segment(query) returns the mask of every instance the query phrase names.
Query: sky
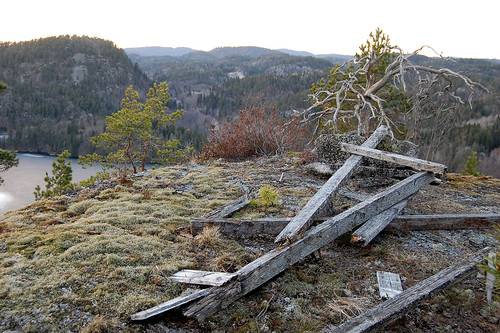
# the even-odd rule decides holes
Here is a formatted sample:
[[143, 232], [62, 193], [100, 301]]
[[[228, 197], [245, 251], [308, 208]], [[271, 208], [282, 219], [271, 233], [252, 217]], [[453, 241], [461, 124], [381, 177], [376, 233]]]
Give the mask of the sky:
[[[345, 1], [329, 0], [255, 0], [249, 1], [227, 0], [98, 0], [12, 0], [2, 2], [0, 9], [0, 42], [16, 42], [58, 35], [83, 35], [111, 40], [120, 48], [152, 46], [185, 47], [207, 51], [217, 47], [230, 46], [256, 46], [274, 49], [284, 48], [320, 54], [331, 53], [353, 55], [367, 39], [370, 32], [379, 27], [389, 36], [393, 45], [398, 45], [406, 52], [411, 52], [424, 45], [428, 45], [444, 56], [468, 58], [489, 58], [500, 59], [500, 0], [421, 0], [417, 1], [369, 0]], [[423, 54], [433, 55], [430, 49]]]

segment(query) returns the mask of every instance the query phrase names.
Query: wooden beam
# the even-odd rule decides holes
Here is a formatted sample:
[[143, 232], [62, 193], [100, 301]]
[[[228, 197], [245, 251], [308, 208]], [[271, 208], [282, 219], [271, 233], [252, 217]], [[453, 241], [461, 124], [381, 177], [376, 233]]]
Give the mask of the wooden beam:
[[193, 317], [201, 321], [255, 289], [300, 260], [326, 245], [338, 237], [363, 223], [372, 217], [380, 213], [417, 192], [421, 187], [431, 182], [434, 178], [433, 174], [422, 171], [402, 181], [379, 193], [368, 200], [361, 203], [309, 230], [302, 238], [291, 244], [277, 248], [248, 264], [236, 272], [237, 279], [221, 287], [214, 287], [209, 295], [189, 306], [184, 314], [189, 317]]
[[248, 193], [247, 193], [242, 196], [217, 209], [206, 214], [205, 217], [219, 218], [223, 218], [231, 216], [231, 215], [240, 210], [250, 203]]
[[131, 320], [135, 321], [144, 320], [160, 314], [165, 312], [171, 309], [173, 309], [205, 296], [209, 293], [210, 289], [201, 289], [190, 294], [186, 296], [181, 296], [158, 305], [152, 308], [131, 315]]
[[381, 151], [370, 147], [358, 146], [346, 143], [341, 143], [341, 147], [342, 151], [366, 157], [368, 157], [388, 162], [394, 163], [414, 169], [420, 171], [427, 171], [442, 175], [446, 173], [447, 167], [444, 165], [428, 161], [392, 153]]
[[351, 243], [359, 243], [363, 242], [363, 246], [365, 246], [379, 234], [402, 210], [406, 206], [407, 202], [406, 199], [390, 208], [379, 214], [373, 217], [365, 223], [359, 228], [351, 235]]
[[[254, 236], [265, 235], [274, 236], [278, 235], [291, 220], [291, 218], [256, 218], [252, 219], [230, 218], [191, 218], [190, 221], [192, 234], [196, 235], [202, 232], [205, 227], [210, 227], [215, 226], [219, 227], [222, 234], [232, 236]], [[325, 217], [322, 221], [326, 221]]]
[[232, 273], [216, 272], [212, 272], [196, 270], [181, 270], [168, 278], [178, 282], [185, 283], [201, 285], [216, 286], [220, 286], [226, 283], [236, 276], [236, 274]]
[[[290, 222], [280, 233], [276, 238], [274, 242], [282, 242], [288, 239], [293, 240], [297, 238], [299, 232], [308, 228], [315, 219], [321, 216], [328, 216], [332, 205], [331, 200], [340, 187], [345, 183], [360, 164], [362, 160], [362, 156], [350, 156], [345, 162], [336, 172], [308, 202]], [[381, 126], [361, 145], [364, 147], [375, 147], [384, 137], [388, 132], [387, 127]]]
[[401, 231], [412, 230], [416, 231], [421, 230], [446, 230], [469, 229], [487, 229], [491, 228], [495, 225], [500, 223], [500, 214], [441, 214], [437, 215], [401, 215], [394, 219], [385, 229], [387, 231]]
[[[443, 214], [439, 215], [399, 215], [383, 229], [387, 231], [452, 230], [467, 229], [489, 229], [493, 226], [500, 223], [500, 214]], [[211, 227], [215, 226], [219, 227], [222, 234], [235, 237], [242, 236], [247, 236], [249, 237], [262, 235], [275, 236], [291, 221], [291, 218], [285, 218], [269, 217], [267, 218], [246, 219], [242, 218], [191, 218], [191, 228], [193, 235], [197, 235], [203, 231], [204, 227], [210, 226]], [[320, 223], [325, 221], [329, 218], [319, 218], [314, 220], [314, 223]]]
[[415, 303], [426, 298], [449, 285], [460, 277], [474, 269], [480, 263], [484, 261], [484, 256], [490, 248], [486, 248], [455, 264], [445, 269], [390, 299], [361, 315], [337, 327], [331, 325], [326, 327], [323, 332], [332, 333], [344, 333], [365, 332], [372, 329], [393, 318], [398, 314], [406, 310]]

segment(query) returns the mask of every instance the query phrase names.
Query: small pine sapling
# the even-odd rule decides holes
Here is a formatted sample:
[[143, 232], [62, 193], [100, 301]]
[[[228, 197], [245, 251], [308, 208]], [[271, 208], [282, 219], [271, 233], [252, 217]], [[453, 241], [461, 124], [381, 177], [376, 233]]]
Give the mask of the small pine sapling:
[[66, 191], [72, 188], [73, 184], [71, 183], [72, 177], [72, 172], [71, 161], [66, 162], [70, 155], [70, 153], [66, 150], [60, 154], [52, 164], [52, 176], [49, 176], [47, 172], [44, 181], [46, 182], [45, 186], [46, 190], [42, 192], [39, 185], [36, 186], [34, 194], [36, 200], [55, 196], [60, 195]]

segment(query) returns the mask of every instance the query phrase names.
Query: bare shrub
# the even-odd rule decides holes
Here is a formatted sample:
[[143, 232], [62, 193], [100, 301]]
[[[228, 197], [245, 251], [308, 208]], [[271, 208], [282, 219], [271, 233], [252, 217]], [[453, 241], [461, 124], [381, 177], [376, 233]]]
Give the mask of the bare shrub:
[[203, 157], [207, 159], [214, 158], [243, 158], [262, 155], [266, 156], [279, 154], [293, 150], [302, 150], [307, 140], [307, 128], [300, 126], [300, 119], [296, 118], [286, 121], [281, 118], [277, 110], [263, 107], [253, 107], [240, 110], [239, 118], [228, 122], [212, 125], [208, 139], [209, 143], [203, 147]]

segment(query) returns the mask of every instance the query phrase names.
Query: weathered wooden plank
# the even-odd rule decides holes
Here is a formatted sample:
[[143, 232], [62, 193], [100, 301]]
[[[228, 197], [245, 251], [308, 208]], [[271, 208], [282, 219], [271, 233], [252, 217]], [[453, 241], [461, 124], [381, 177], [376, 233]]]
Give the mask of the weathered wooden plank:
[[184, 314], [189, 317], [194, 317], [201, 321], [258, 287], [300, 260], [331, 242], [336, 238], [342, 235], [376, 215], [414, 194], [423, 186], [431, 182], [434, 177], [431, 173], [423, 172], [414, 175], [402, 181], [379, 193], [368, 200], [357, 205], [311, 229], [301, 238], [292, 244], [275, 249], [250, 263], [236, 272], [237, 276], [236, 280], [221, 287], [215, 287], [211, 293], [199, 301], [189, 306]]
[[[486, 295], [488, 303], [491, 303], [493, 299], [493, 292], [495, 284], [495, 280], [496, 280], [494, 275], [488, 272], [486, 274]], [[490, 269], [494, 269], [494, 263], [496, 259], [496, 253], [491, 251], [488, 255], [489, 259], [488, 262], [488, 266]]]
[[405, 200], [379, 214], [373, 217], [365, 223], [359, 228], [351, 235], [351, 242], [355, 243], [359, 243], [363, 242], [363, 246], [365, 246], [370, 242], [399, 214], [406, 205], [407, 201]]
[[339, 194], [345, 197], [359, 201], [363, 201], [369, 198], [370, 196], [369, 194], [360, 192], [353, 192], [345, 188], [340, 188], [338, 192], [338, 194]]
[[401, 215], [394, 219], [385, 229], [385, 231], [426, 230], [447, 230], [470, 229], [488, 229], [492, 227], [496, 224], [500, 223], [500, 214], [440, 214], [438, 215]]
[[[288, 239], [292, 240], [296, 238], [299, 232], [308, 228], [316, 217], [327, 216], [331, 208], [331, 200], [340, 187], [344, 184], [361, 163], [363, 157], [354, 155], [348, 158], [343, 165], [321, 188], [309, 201], [280, 233], [276, 238], [274, 242], [281, 242]], [[364, 147], [375, 147], [383, 138], [388, 132], [387, 127], [381, 126], [361, 145]]]
[[247, 192], [246, 194], [213, 211], [212, 211], [204, 216], [206, 217], [219, 218], [223, 218], [231, 216], [234, 213], [240, 210], [250, 203], [250, 202], [248, 194]]
[[[399, 215], [391, 222], [386, 226], [385, 231], [451, 230], [468, 229], [488, 229], [495, 225], [500, 223], [500, 214], [442, 214], [440, 215]], [[219, 227], [222, 234], [235, 237], [240, 236], [258, 236], [262, 235], [275, 236], [291, 221], [291, 218], [282, 218], [271, 217], [267, 218], [246, 219], [236, 218], [191, 218], [191, 228], [193, 235], [199, 234], [207, 226], [215, 226]], [[318, 218], [313, 221], [318, 224], [325, 221], [329, 218]]]
[[377, 279], [379, 288], [380, 296], [383, 298], [392, 298], [399, 294], [403, 291], [399, 274], [389, 272], [377, 271]]
[[183, 305], [200, 298], [207, 295], [211, 289], [202, 289], [186, 296], [181, 296], [158, 305], [149, 309], [131, 315], [131, 320], [138, 321], [147, 319]]
[[233, 273], [214, 272], [195, 270], [181, 270], [168, 278], [178, 282], [185, 283], [201, 285], [220, 286], [226, 283], [237, 275]]
[[386, 152], [371, 148], [371, 147], [358, 146], [346, 143], [342, 143], [341, 146], [342, 151], [362, 156], [376, 159], [397, 164], [421, 171], [427, 171], [442, 175], [446, 173], [447, 167], [444, 165], [420, 159], [410, 157], [393, 153]]
[[[470, 229], [488, 229], [496, 224], [500, 223], [500, 214], [443, 214], [439, 215], [399, 215], [383, 230], [388, 231], [449, 230]], [[233, 236], [256, 236], [263, 235], [276, 236], [291, 220], [291, 218], [273, 218], [242, 219], [238, 218], [191, 218], [191, 224], [192, 232], [195, 235], [201, 232], [205, 226], [217, 226], [224, 235]], [[326, 221], [329, 218], [319, 218], [313, 221], [317, 223]]]
[[325, 328], [324, 332], [333, 333], [344, 333], [365, 332], [389, 320], [407, 309], [413, 304], [448, 286], [458, 278], [471, 271], [480, 263], [484, 260], [484, 255], [490, 248], [486, 248], [455, 264], [445, 269], [408, 289], [395, 297], [384, 302], [363, 314], [337, 327], [331, 325]]
[[252, 219], [230, 218], [190, 218], [192, 235], [196, 235], [202, 232], [205, 227], [218, 226], [222, 234], [236, 236], [251, 236], [266, 235], [275, 236], [280, 233], [283, 229], [291, 220], [291, 218], [276, 218], [258, 218]]

